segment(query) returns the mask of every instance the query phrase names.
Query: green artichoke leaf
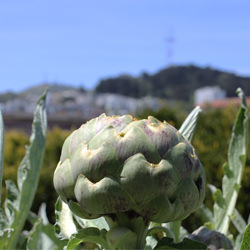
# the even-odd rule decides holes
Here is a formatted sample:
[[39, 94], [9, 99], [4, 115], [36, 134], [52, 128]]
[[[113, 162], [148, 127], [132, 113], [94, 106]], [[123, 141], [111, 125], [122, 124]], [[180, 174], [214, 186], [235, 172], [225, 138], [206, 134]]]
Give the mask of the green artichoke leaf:
[[69, 159], [66, 159], [63, 163], [59, 162], [57, 167], [54, 173], [54, 179], [53, 177], [54, 186], [57, 192], [65, 203], [67, 203], [67, 200], [72, 199], [76, 198], [75, 197], [73, 190], [75, 185], [75, 181], [72, 175], [72, 170], [71, 166], [70, 161]]
[[108, 126], [115, 127], [117, 132], [119, 132], [125, 127], [133, 120], [132, 116], [128, 115], [120, 116], [116, 116], [108, 117], [104, 114], [103, 114], [98, 117], [91, 120], [84, 124], [78, 129], [73, 132], [72, 133], [65, 141], [62, 149], [61, 160], [62, 163], [65, 159], [70, 158], [71, 155], [74, 151], [77, 146], [84, 141], [88, 142], [89, 141], [94, 137], [103, 129]]
[[178, 137], [176, 133], [178, 131], [172, 126], [164, 121], [163, 123], [156, 119], [156, 118], [150, 116], [149, 115], [148, 120], [141, 120], [135, 121], [129, 124], [126, 128], [121, 131], [124, 133], [126, 133], [132, 129], [136, 127], [143, 131], [144, 134], [146, 135], [157, 150], [161, 157], [163, 157], [169, 149], [179, 143]]
[[73, 213], [75, 215], [81, 218], [90, 219], [95, 219], [99, 217], [100, 215], [92, 213], [89, 213], [85, 210], [80, 205], [77, 201], [69, 200], [67, 204], [68, 204], [68, 206]]
[[[124, 163], [123, 168], [121, 174], [120, 182], [123, 188], [134, 198], [135, 202], [139, 207], [149, 202], [156, 197], [162, 194], [167, 196], [171, 196], [175, 191], [179, 182], [181, 180], [179, 175], [175, 168], [166, 160], [162, 160], [157, 164], [153, 164], [147, 161], [143, 154], [137, 154], [132, 156], [126, 161]], [[137, 190], [137, 192], [134, 191]]]
[[85, 211], [90, 214], [97, 214], [101, 215], [120, 212], [127, 211], [131, 209], [131, 204], [134, 201], [129, 197], [127, 193], [113, 177], [106, 177], [96, 183], [93, 183], [84, 176], [80, 174], [76, 182], [75, 189], [76, 198], [78, 202]]
[[116, 153], [112, 145], [107, 142], [103, 142], [99, 148], [95, 149], [87, 149], [86, 144], [80, 144], [75, 150], [70, 159], [70, 164], [75, 168], [71, 170], [74, 181], [76, 181], [77, 177], [81, 174], [85, 176], [94, 183], [99, 181], [106, 176], [114, 176], [114, 178], [118, 178], [119, 176], [121, 165]]
[[145, 210], [147, 213], [147, 215], [152, 221], [161, 223], [166, 222], [174, 221], [186, 218], [188, 215], [196, 210], [201, 201], [199, 192], [196, 185], [191, 178], [184, 178], [179, 184], [175, 193], [169, 198], [164, 195], [159, 196], [143, 206], [142, 211], [139, 211], [142, 215]]
[[120, 116], [116, 115], [109, 117], [111, 116], [105, 116], [107, 115], [103, 114], [96, 118], [96, 123], [94, 127], [94, 131], [96, 135], [100, 130], [101, 130], [107, 126], [111, 125], [116, 128], [117, 131], [120, 132], [129, 124], [134, 120], [132, 116], [130, 115], [126, 115]]
[[150, 162], [154, 163], [158, 163], [161, 159], [160, 155], [153, 144], [147, 136], [141, 129], [136, 127], [132, 127], [127, 133], [118, 133], [113, 126], [107, 126], [94, 137], [89, 143], [89, 149], [95, 149], [99, 147], [104, 141], [109, 142], [113, 147], [117, 154], [119, 160], [122, 163], [131, 156], [137, 153], [142, 153], [146, 158]]
[[60, 160], [60, 162], [64, 162], [66, 159], [70, 158], [71, 155], [74, 150], [75, 147], [79, 144], [84, 141], [78, 135], [78, 130], [75, 130], [67, 137], [63, 144], [62, 149]]
[[203, 169], [201, 168], [195, 168], [193, 167], [196, 163], [201, 165], [192, 146], [190, 144], [181, 142], [169, 150], [165, 156], [163, 158], [170, 162], [178, 171], [180, 175], [181, 178], [184, 178], [188, 176], [192, 177], [193, 179], [197, 179], [200, 175], [200, 169]]
[[186, 177], [188, 178], [183, 179], [179, 185], [174, 195], [174, 197], [178, 197], [182, 202], [185, 210], [186, 211], [190, 212], [197, 209], [198, 205], [200, 202], [199, 197], [200, 195], [196, 185], [190, 177]]

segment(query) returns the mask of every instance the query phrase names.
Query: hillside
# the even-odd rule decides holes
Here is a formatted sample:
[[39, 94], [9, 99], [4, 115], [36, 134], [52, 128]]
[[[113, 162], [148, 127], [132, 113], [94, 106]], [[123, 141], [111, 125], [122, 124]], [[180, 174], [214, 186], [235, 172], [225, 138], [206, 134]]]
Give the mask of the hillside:
[[78, 91], [83, 93], [86, 92], [83, 88], [79, 88], [73, 87], [69, 85], [55, 83], [51, 84], [46, 83], [42, 83], [42, 84], [35, 85], [24, 90], [18, 93], [8, 92], [4, 93], [0, 93], [0, 103], [5, 103], [8, 101], [13, 100], [17, 98], [27, 98], [31, 96], [33, 96], [37, 97], [41, 96], [44, 91], [48, 88], [50, 93], [56, 93], [69, 90], [78, 90]]
[[250, 95], [250, 77], [243, 77], [235, 75], [235, 74], [214, 69], [208, 67], [204, 68], [192, 65], [187, 66], [177, 66], [164, 69], [152, 75], [145, 73], [138, 77], [134, 77], [127, 75], [122, 75], [116, 78], [110, 78], [101, 80], [99, 84], [96, 87], [95, 91], [98, 93], [117, 93], [134, 97], [141, 97], [147, 95], [169, 99], [172, 99], [186, 101], [192, 101], [194, 90], [204, 86], [219, 86], [226, 91], [228, 97], [235, 96], [235, 92], [238, 86], [244, 89], [246, 95]]
[[[120, 94], [126, 96], [137, 98], [148, 96], [163, 98], [169, 100], [175, 100], [193, 103], [193, 95], [195, 90], [204, 86], [219, 86], [224, 90], [225, 90], [228, 97], [236, 96], [235, 92], [238, 87], [242, 88], [247, 96], [250, 96], [250, 77], [245, 77], [239, 76], [233, 73], [221, 71], [217, 69], [213, 69], [208, 67], [204, 68], [192, 65], [187, 65], [185, 66], [176, 66], [163, 69], [153, 74], [143, 73], [138, 77], [134, 77], [130, 75], [121, 75], [117, 77], [104, 79], [99, 82], [92, 93], [98, 93], [96, 94], [107, 93]], [[34, 95], [39, 97], [48, 86], [50, 93], [62, 92], [66, 90], [75, 91], [79, 93], [87, 93], [83, 88], [77, 88], [69, 85], [57, 84], [45, 84], [36, 85], [19, 93], [15, 93], [9, 92], [0, 94], [0, 103], [5, 103], [10, 100], [13, 100], [20, 97], [23, 98]]]

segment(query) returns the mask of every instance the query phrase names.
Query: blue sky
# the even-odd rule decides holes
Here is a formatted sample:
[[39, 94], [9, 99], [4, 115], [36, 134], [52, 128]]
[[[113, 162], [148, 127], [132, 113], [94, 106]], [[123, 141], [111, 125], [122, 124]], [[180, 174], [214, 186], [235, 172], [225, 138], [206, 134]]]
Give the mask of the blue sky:
[[[74, 85], [92, 89], [102, 78], [113, 77], [126, 73], [137, 76], [143, 72], [154, 73], [172, 63], [176, 65], [194, 64], [203, 67], [208, 66], [244, 75], [250, 76], [250, 0], [120, 0], [14, 0], [1, 0], [0, 5], [0, 93], [8, 90], [19, 91], [36, 84], [44, 82], [54, 82]], [[174, 42], [168, 43], [168, 37], [172, 37]], [[168, 56], [170, 50], [173, 56]]]

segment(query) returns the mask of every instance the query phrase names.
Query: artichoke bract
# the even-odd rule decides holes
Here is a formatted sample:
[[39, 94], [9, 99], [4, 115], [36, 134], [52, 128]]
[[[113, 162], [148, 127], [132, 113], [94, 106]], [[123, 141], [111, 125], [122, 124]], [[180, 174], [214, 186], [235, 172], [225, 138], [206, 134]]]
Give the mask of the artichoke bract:
[[61, 198], [77, 216], [88, 219], [124, 213], [142, 216], [145, 220], [163, 223], [183, 219], [199, 207], [203, 203], [205, 192], [205, 174], [203, 166], [199, 160], [193, 147], [175, 128], [166, 122], [161, 122], [152, 116], [147, 119], [138, 120], [129, 115], [108, 117], [104, 114], [89, 121], [71, 134], [64, 142], [60, 159], [54, 174], [54, 187]]

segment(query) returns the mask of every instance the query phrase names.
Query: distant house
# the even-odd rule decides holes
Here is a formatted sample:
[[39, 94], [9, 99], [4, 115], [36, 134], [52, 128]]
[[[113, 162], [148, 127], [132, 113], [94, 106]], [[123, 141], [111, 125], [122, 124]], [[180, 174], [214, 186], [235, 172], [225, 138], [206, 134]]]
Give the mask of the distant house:
[[[196, 90], [194, 95], [195, 105], [195, 106], [199, 106], [204, 109], [204, 108], [208, 107], [215, 108], [224, 108], [230, 105], [240, 105], [241, 101], [240, 98], [236, 97], [228, 98], [226, 96], [226, 92], [218, 87], [219, 86], [215, 86], [213, 87], [207, 87], [201, 88]], [[246, 97], [247, 105], [248, 107], [250, 104], [250, 97]]]
[[203, 87], [196, 90], [195, 89], [194, 96], [194, 104], [199, 106], [206, 103], [207, 104], [211, 103], [217, 100], [225, 99], [226, 97], [226, 91], [222, 90], [219, 86], [206, 86], [208, 87]]

